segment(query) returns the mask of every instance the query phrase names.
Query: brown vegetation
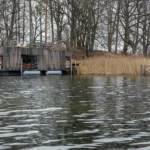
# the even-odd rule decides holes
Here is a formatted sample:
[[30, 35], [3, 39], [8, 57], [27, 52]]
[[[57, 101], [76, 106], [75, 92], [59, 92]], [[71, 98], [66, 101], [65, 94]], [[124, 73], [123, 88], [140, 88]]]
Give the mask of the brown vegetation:
[[117, 55], [110, 53], [109, 53], [101, 56], [96, 56], [90, 57], [86, 59], [81, 61], [81, 63], [77, 69], [78, 74], [99, 75], [140, 75], [141, 71], [140, 65], [150, 65], [150, 60], [149, 58], [145, 58], [141, 56], [131, 56]]

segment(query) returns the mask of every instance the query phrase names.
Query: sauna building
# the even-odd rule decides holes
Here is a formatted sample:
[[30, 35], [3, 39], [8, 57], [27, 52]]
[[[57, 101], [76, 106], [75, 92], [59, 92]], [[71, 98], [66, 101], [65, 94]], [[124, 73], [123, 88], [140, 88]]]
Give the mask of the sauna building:
[[71, 52], [63, 50], [50, 50], [42, 47], [38, 48], [32, 48], [12, 47], [1, 47], [0, 50], [0, 75], [20, 75], [26, 71], [37, 71], [41, 73], [42, 74], [46, 74], [47, 71], [66, 71], [66, 69], [71, 68]]

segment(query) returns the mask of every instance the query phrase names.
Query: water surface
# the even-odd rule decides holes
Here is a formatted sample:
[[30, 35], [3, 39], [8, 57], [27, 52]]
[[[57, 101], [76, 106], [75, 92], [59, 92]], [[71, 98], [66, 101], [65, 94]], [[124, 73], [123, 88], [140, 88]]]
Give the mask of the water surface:
[[150, 150], [150, 77], [123, 77], [121, 76], [117, 77], [93, 76], [89, 77], [81, 76], [75, 76], [71, 78], [70, 76], [46, 76], [44, 77], [1, 77], [0, 80], [0, 150], [51, 150], [98, 149], [96, 150], [103, 149], [120, 150], [124, 149], [131, 150]]

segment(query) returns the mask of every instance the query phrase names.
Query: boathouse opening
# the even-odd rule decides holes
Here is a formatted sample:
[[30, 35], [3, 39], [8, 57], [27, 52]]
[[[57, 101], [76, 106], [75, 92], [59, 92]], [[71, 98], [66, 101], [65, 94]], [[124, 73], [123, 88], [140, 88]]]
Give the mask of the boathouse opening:
[[70, 68], [71, 62], [70, 57], [66, 57], [66, 69]]
[[23, 55], [21, 56], [22, 60], [22, 67], [24, 70], [27, 69], [37, 69], [38, 67], [37, 59], [37, 55]]
[[3, 68], [3, 57], [4, 56], [0, 55], [0, 70], [4, 69]]

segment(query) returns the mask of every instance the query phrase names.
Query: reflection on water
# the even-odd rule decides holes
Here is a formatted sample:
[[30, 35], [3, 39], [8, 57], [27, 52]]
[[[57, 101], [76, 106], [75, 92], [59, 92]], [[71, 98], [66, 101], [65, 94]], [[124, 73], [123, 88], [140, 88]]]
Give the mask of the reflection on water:
[[122, 149], [133, 150], [150, 150], [150, 77], [103, 77], [91, 76], [93, 77], [76, 76], [72, 78], [69, 76], [50, 76], [48, 77], [25, 77], [21, 79], [20, 77], [0, 77], [0, 149], [17, 150], [60, 150], [83, 149], [111, 149], [118, 150]]

